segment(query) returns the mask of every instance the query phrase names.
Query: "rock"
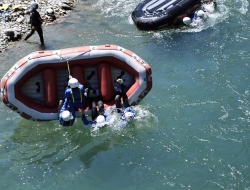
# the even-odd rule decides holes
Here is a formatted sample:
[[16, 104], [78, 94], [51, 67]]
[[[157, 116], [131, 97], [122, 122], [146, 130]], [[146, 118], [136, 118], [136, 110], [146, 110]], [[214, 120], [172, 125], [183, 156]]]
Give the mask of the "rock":
[[23, 16], [19, 17], [16, 21], [19, 23], [22, 23], [24, 21], [24, 17]]
[[8, 36], [14, 36], [15, 32], [13, 29], [6, 29], [4, 32], [5, 35]]
[[12, 8], [13, 11], [17, 11], [22, 10], [22, 8], [21, 4], [17, 4], [19, 5], [14, 5]]
[[54, 14], [54, 10], [50, 8], [46, 10], [46, 13], [50, 14]]
[[15, 28], [15, 32], [18, 33], [22, 31], [23, 30], [19, 27], [17, 28]]
[[2, 7], [0, 7], [1, 10], [8, 10], [9, 8], [9, 4], [2, 4]]
[[61, 2], [68, 5], [70, 4], [70, 2], [66, 0], [62, 0]]
[[68, 5], [64, 3], [60, 3], [60, 8], [66, 10], [71, 10], [72, 8]]

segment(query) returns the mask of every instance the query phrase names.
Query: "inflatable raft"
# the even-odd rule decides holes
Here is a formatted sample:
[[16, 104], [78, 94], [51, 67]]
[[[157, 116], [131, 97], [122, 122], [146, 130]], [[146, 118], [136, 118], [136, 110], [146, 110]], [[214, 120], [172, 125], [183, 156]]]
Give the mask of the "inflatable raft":
[[[89, 84], [95, 92], [99, 92], [99, 96], [104, 103], [105, 107], [115, 106], [114, 97], [114, 87], [118, 78], [122, 78], [126, 87], [126, 92], [130, 105], [137, 105], [146, 95], [150, 91], [152, 86], [151, 69], [149, 65], [137, 55], [131, 51], [115, 45], [108, 45], [75, 47], [67, 49], [38, 51], [30, 54], [20, 60], [5, 74], [1, 80], [1, 95], [3, 103], [11, 109], [15, 111], [25, 119], [37, 121], [58, 120], [58, 106], [59, 100], [64, 100], [64, 92], [69, 74], [78, 79], [79, 82], [84, 85]], [[87, 114], [91, 114], [91, 110], [87, 103], [83, 108]], [[80, 110], [75, 113], [77, 117], [81, 116]]]
[[132, 18], [135, 24], [138, 28], [138, 29], [145, 30], [156, 30], [164, 27], [168, 27], [173, 25], [179, 22], [181, 22], [184, 17], [189, 15], [195, 11], [195, 10], [201, 6], [201, 0], [145, 0], [144, 2], [140, 3], [132, 13]]

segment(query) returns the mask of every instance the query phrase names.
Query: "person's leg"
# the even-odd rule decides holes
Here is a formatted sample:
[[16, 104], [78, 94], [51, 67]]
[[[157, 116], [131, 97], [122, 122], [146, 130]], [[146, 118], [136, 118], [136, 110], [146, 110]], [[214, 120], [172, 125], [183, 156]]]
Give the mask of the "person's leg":
[[103, 115], [104, 113], [104, 105], [102, 101], [100, 101], [102, 100], [98, 101], [99, 115]]
[[121, 112], [122, 105], [121, 107], [120, 95], [116, 95], [115, 98], [115, 102], [118, 114], [119, 113]]
[[85, 93], [87, 94], [85, 94], [87, 101], [87, 102], [89, 105], [90, 109], [92, 109], [93, 95], [93, 90], [89, 88], [85, 88]]
[[126, 86], [122, 84], [121, 86], [122, 92], [123, 104], [124, 108], [126, 108], [130, 106], [128, 102], [128, 98], [126, 94], [125, 87], [126, 89]]
[[130, 107], [127, 96], [123, 96], [123, 104], [124, 108]]
[[62, 108], [64, 102], [62, 101], [64, 100], [60, 100], [59, 102], [58, 109], [58, 119], [59, 117], [61, 108]]
[[29, 38], [34, 34], [35, 30], [33, 30], [31, 29], [30, 33], [24, 38], [24, 42], [25, 41]]
[[97, 118], [98, 114], [97, 113], [96, 103], [94, 102], [92, 102], [92, 121], [93, 121]]
[[43, 32], [41, 27], [37, 27], [36, 32], [37, 30], [38, 36], [39, 34], [41, 44], [44, 44]]

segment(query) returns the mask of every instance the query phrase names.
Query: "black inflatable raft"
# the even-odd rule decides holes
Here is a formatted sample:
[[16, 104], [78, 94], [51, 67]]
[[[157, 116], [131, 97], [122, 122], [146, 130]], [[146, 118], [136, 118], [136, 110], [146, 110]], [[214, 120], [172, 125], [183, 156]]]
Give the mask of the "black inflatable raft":
[[144, 2], [140, 3], [132, 13], [132, 18], [135, 24], [139, 29], [144, 30], [156, 30], [165, 27], [171, 26], [181, 21], [185, 16], [189, 15], [195, 11], [195, 10], [201, 6], [201, 0], [145, 0]]

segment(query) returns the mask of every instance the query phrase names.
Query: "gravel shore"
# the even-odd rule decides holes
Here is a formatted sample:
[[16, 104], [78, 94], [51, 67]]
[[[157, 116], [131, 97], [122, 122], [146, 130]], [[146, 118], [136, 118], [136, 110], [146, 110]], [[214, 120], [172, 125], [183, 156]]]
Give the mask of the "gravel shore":
[[[7, 49], [11, 42], [20, 40], [20, 39], [24, 38], [25, 34], [30, 31], [30, 23], [29, 25], [30, 9], [31, 11], [30, 5], [32, 1], [20, 0], [0, 0], [0, 53], [3, 53], [5, 49]], [[67, 15], [72, 9], [73, 11], [73, 6], [76, 0], [36, 0], [39, 6], [38, 11], [44, 21], [43, 25], [46, 25], [61, 17]]]

